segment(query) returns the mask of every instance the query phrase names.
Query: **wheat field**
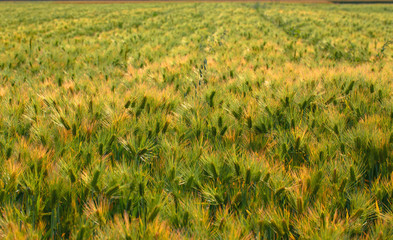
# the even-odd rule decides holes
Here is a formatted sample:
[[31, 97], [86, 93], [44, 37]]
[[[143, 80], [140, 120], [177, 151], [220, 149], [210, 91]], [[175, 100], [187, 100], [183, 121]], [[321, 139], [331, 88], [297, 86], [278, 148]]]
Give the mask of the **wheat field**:
[[261, 3], [139, 3], [105, 4], [12, 3], [2, 2], [0, 8], [0, 237], [4, 239], [393, 239], [393, 48], [393, 5], [352, 5]]

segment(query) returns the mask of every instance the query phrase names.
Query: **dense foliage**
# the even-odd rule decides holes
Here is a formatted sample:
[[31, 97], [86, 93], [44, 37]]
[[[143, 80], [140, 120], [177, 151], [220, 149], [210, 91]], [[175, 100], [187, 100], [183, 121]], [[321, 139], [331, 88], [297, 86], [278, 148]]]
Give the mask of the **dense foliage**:
[[13, 239], [60, 238], [91, 239], [183, 238], [206, 239], [357, 239], [361, 238], [386, 239], [393, 235], [393, 94], [393, 54], [391, 41], [393, 34], [393, 6], [357, 6], [239, 3], [158, 3], [99, 5], [88, 4], [22, 3], [0, 3], [0, 237]]

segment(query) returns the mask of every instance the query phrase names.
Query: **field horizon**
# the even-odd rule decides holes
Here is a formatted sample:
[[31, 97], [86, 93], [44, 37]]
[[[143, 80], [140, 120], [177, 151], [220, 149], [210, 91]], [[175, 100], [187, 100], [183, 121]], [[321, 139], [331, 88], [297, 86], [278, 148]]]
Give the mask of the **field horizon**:
[[82, 3], [91, 4], [110, 4], [133, 3], [271, 3], [278, 4], [283, 3], [306, 4], [348, 4], [352, 5], [377, 4], [392, 4], [393, 2], [392, 0], [195, 0], [191, 1], [179, 0], [0, 0], [0, 2], [48, 2], [70, 4], [84, 4]]

